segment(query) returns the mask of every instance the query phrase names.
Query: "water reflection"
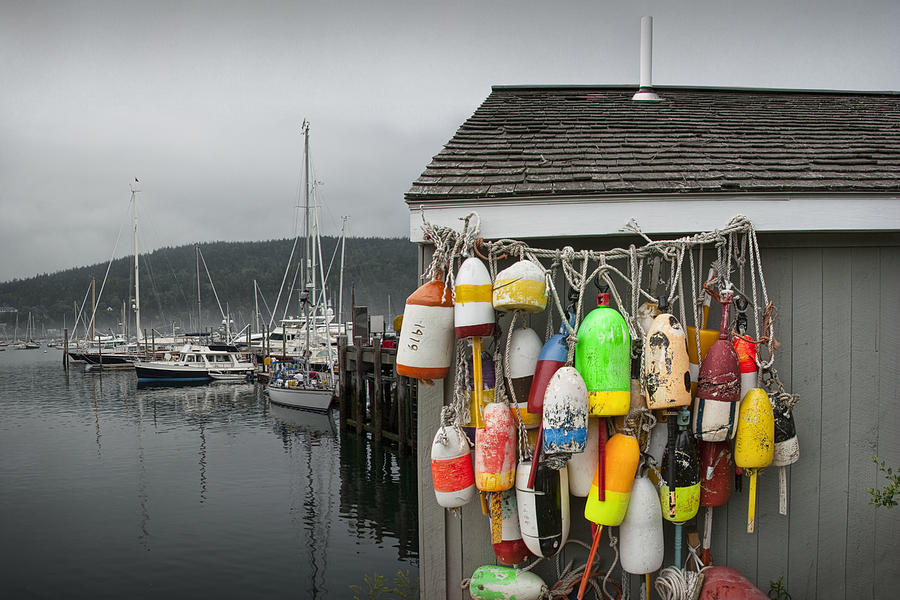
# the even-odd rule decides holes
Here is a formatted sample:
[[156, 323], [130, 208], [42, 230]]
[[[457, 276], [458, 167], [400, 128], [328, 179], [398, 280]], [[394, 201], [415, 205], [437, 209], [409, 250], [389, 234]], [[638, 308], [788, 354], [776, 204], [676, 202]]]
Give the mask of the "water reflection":
[[262, 390], [248, 384], [166, 388], [138, 388], [133, 372], [65, 372], [56, 361], [0, 360], [0, 478], [0, 514], [4, 514], [4, 535], [0, 544], [0, 559], [5, 566], [4, 595], [37, 597], [212, 596], [222, 599], [287, 593], [301, 597], [350, 597], [348, 585], [363, 584], [363, 574], [380, 573], [389, 578], [399, 569], [415, 571], [417, 563], [415, 461], [349, 433], [342, 441], [335, 414], [319, 415], [270, 405]]

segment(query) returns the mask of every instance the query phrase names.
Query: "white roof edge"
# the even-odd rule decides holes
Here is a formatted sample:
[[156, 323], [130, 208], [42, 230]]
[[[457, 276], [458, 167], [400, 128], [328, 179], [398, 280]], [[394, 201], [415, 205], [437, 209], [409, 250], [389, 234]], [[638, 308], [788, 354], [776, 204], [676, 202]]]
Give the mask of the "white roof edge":
[[785, 195], [751, 197], [636, 197], [610, 199], [558, 198], [529, 198], [434, 202], [419, 205], [409, 201], [411, 242], [424, 242], [422, 221], [461, 230], [463, 217], [475, 211], [480, 217], [481, 236], [489, 239], [551, 237], [574, 237], [622, 235], [621, 229], [632, 217], [647, 235], [708, 231], [723, 227], [736, 215], [747, 216], [759, 232], [803, 232], [900, 231], [900, 194], [845, 195]]

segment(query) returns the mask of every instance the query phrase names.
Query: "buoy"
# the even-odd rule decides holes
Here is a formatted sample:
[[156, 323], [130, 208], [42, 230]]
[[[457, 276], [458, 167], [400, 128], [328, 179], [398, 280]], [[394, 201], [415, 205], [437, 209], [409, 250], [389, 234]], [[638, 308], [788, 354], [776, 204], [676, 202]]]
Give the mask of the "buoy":
[[578, 329], [575, 353], [575, 366], [581, 374], [587, 387], [589, 398], [589, 411], [592, 416], [611, 416], [627, 414], [630, 404], [630, 385], [631, 341], [626, 322], [620, 313], [609, 305], [609, 293], [601, 292], [598, 296], [598, 306], [587, 315]]
[[[605, 476], [601, 484], [600, 476], [601, 470], [598, 466], [585, 506], [585, 518], [598, 526], [594, 534], [584, 574], [582, 578], [577, 597], [582, 599], [602, 532], [603, 526], [617, 526], [621, 524], [628, 508], [631, 493], [640, 458], [639, 446], [636, 438], [618, 433], [610, 438], [605, 447], [603, 460]], [[604, 494], [600, 494], [600, 485], [604, 485]]]
[[[541, 415], [542, 411], [544, 395], [546, 388], [551, 376], [566, 363], [568, 355], [568, 348], [566, 340], [568, 336], [568, 331], [564, 322], [560, 328], [559, 333], [553, 335], [543, 346], [539, 353], [531, 386], [528, 397], [528, 411], [533, 414]], [[575, 317], [570, 317], [570, 325]]]
[[509, 352], [509, 371], [508, 375], [515, 398], [516, 403], [515, 408], [524, 427], [529, 429], [538, 427], [541, 420], [540, 415], [531, 413], [527, 409], [529, 396], [538, 359], [542, 349], [542, 343], [536, 332], [529, 328], [521, 328], [513, 331], [508, 338]]
[[585, 506], [585, 518], [599, 525], [610, 526], [620, 525], [628, 507], [631, 490], [640, 457], [638, 442], [633, 436], [617, 433], [607, 440], [605, 451], [605, 500], [600, 500], [597, 473], [599, 469], [595, 470], [595, 474]]
[[454, 316], [456, 337], [460, 339], [479, 336], [489, 336], [493, 334], [495, 323], [494, 311], [491, 301], [491, 282], [490, 275], [481, 260], [475, 257], [469, 257], [463, 261], [455, 278], [454, 297]]
[[563, 468], [570, 455], [584, 451], [587, 440], [588, 403], [586, 386], [579, 372], [573, 367], [563, 366], [552, 376], [545, 392], [542, 421], [543, 439], [543, 454], [549, 459], [551, 468]]
[[481, 351], [481, 395], [479, 399], [475, 393], [473, 357], [465, 357], [468, 367], [468, 376], [465, 385], [469, 395], [469, 421], [462, 424], [463, 430], [472, 442], [474, 442], [476, 430], [484, 427], [483, 411], [486, 406], [494, 401], [495, 377], [495, 371], [493, 359], [489, 353]]
[[588, 418], [588, 436], [584, 451], [572, 455], [567, 464], [570, 495], [577, 497], [587, 497], [593, 483], [598, 461], [599, 426], [600, 418]]
[[716, 442], [699, 442], [701, 486], [700, 487], [700, 505], [706, 507], [701, 558], [704, 565], [709, 565], [711, 561], [710, 548], [711, 542], [713, 507], [724, 505], [730, 497], [734, 475], [734, 468], [730, 440]]
[[501, 564], [511, 566], [519, 564], [523, 562], [532, 555], [522, 538], [519, 522], [518, 509], [515, 489], [510, 489], [502, 492], [492, 494], [491, 524], [492, 530], [492, 545], [497, 561]]
[[791, 407], [781, 395], [772, 395], [772, 399], [775, 428], [775, 444], [772, 465], [779, 467], [779, 512], [783, 515], [787, 515], [787, 481], [785, 467], [797, 462], [800, 456], [799, 445]]
[[[656, 465], [661, 465], [664, 457], [668, 439], [668, 432], [667, 421], [662, 418], [666, 416], [664, 412], [658, 413], [658, 421], [651, 430], [649, 434], [650, 437], [646, 452], [653, 458]], [[650, 470], [647, 475], [655, 485], [659, 485], [660, 481], [655, 470]]]
[[740, 374], [737, 355], [729, 340], [728, 325], [732, 293], [726, 290], [721, 293], [722, 311], [722, 318], [718, 340], [710, 347], [700, 367], [697, 396], [693, 420], [693, 428], [696, 436], [703, 441], [720, 441], [734, 437], [736, 418], [739, 409], [740, 395]]
[[511, 488], [515, 482], [516, 460], [516, 431], [512, 415], [505, 404], [501, 402], [493, 402], [486, 406], [484, 412], [485, 428], [476, 430], [475, 453], [475, 482], [478, 489], [485, 492], [499, 492]]
[[422, 285], [407, 298], [403, 318], [396, 359], [398, 374], [427, 382], [443, 378], [447, 375], [452, 359], [454, 336], [453, 304], [449, 290], [436, 276], [433, 280]]
[[750, 484], [748, 506], [748, 533], [753, 533], [755, 529], [755, 512], [756, 488], [758, 469], [771, 465], [774, 454], [774, 417], [771, 403], [764, 390], [757, 388], [748, 392], [741, 404], [734, 450], [735, 464], [746, 472], [750, 477]]
[[[710, 347], [718, 339], [719, 331], [706, 329], [712, 297], [704, 288], [703, 295], [701, 320], [699, 333], [700, 349], [697, 348], [697, 328], [689, 326], [686, 328], [692, 386], [692, 396], [696, 396], [700, 365]], [[715, 268], [711, 266], [706, 281], [711, 281], [716, 274]]]
[[724, 599], [745, 600], [767, 600], [772, 597], [767, 595], [757, 588], [739, 572], [731, 567], [721, 566], [714, 566], [703, 571], [704, 582], [698, 600], [720, 600]]
[[537, 575], [530, 571], [519, 570], [509, 567], [493, 565], [484, 565], [476, 569], [468, 581], [468, 591], [473, 600], [500, 600], [504, 599], [527, 600], [538, 600], [543, 594], [547, 587], [543, 580]]
[[623, 570], [629, 573], [642, 574], [654, 572], [661, 568], [664, 558], [664, 544], [663, 521], [657, 489], [646, 475], [635, 479], [632, 488], [628, 507], [620, 527], [620, 557]]
[[746, 337], [747, 325], [747, 319], [746, 312], [739, 311], [736, 321], [736, 330], [738, 334], [732, 341], [739, 365], [741, 386], [740, 396], [741, 400], [746, 394], [750, 390], [758, 387], [758, 368], [756, 360], [757, 353], [755, 344]]
[[687, 408], [682, 408], [677, 417], [677, 426], [670, 417], [669, 428], [669, 438], [662, 464], [662, 476], [667, 480], [659, 487], [660, 501], [664, 518], [675, 524], [675, 565], [681, 568], [682, 524], [697, 515], [700, 503], [700, 466], [699, 455], [694, 437], [688, 429], [690, 417]]
[[533, 489], [527, 486], [531, 465], [530, 461], [519, 462], [516, 474], [516, 492], [521, 532], [526, 545], [535, 556], [546, 558], [552, 557], [561, 550], [567, 539], [570, 525], [569, 498], [567, 470], [555, 470], [542, 463], [538, 464]]
[[672, 314], [662, 313], [655, 318], [645, 338], [643, 349], [645, 383], [647, 391], [647, 406], [652, 410], [689, 406], [691, 402], [691, 387], [688, 354], [684, 329]]
[[465, 435], [458, 426], [445, 425], [440, 427], [436, 433], [431, 448], [431, 462], [433, 485], [438, 505], [447, 508], [461, 507], [471, 501], [475, 494], [475, 485], [470, 446]]
[[544, 311], [547, 303], [547, 289], [545, 275], [543, 269], [531, 261], [523, 259], [498, 273], [493, 288], [492, 300], [494, 309], [504, 312], [518, 310], [529, 313]]

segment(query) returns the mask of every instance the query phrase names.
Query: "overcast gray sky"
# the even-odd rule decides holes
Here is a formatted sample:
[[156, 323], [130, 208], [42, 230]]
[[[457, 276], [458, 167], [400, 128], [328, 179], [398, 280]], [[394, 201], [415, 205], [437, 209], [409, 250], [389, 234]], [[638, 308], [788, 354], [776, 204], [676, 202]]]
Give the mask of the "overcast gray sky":
[[[297, 203], [302, 155], [301, 121], [311, 121], [311, 155], [323, 208], [321, 217], [324, 233], [338, 232], [341, 215], [350, 215], [350, 235], [408, 235], [408, 219], [403, 194], [433, 156], [497, 84], [618, 84], [638, 81], [640, 16], [654, 15], [654, 80], [655, 84], [875, 90], [900, 90], [900, 4], [897, 0], [659, 1], [492, 1], [170, 2], [51, 2], [0, 0], [0, 281], [108, 260], [120, 227], [126, 223], [130, 181], [140, 178], [141, 249], [211, 240], [259, 240], [293, 236], [292, 207]], [[130, 253], [130, 239], [125, 231], [118, 255]]]

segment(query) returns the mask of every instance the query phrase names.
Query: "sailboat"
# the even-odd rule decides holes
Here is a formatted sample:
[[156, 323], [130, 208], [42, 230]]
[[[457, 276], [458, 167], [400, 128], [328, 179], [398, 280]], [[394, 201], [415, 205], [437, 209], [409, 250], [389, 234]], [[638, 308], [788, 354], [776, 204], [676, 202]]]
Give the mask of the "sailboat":
[[320, 333], [317, 323], [328, 320], [331, 314], [326, 300], [324, 271], [320, 262], [317, 213], [310, 210], [309, 141], [309, 123], [304, 120], [302, 128], [304, 139], [304, 188], [303, 192], [305, 204], [304, 224], [305, 252], [302, 263], [304, 287], [299, 294], [299, 301], [304, 313], [301, 322], [303, 343], [301, 355], [294, 361], [276, 361], [269, 366], [274, 374], [268, 383], [266, 389], [271, 402], [290, 407], [323, 412], [328, 410], [337, 392], [333, 347], [327, 337], [324, 346], [325, 356], [314, 356], [316, 340]]

